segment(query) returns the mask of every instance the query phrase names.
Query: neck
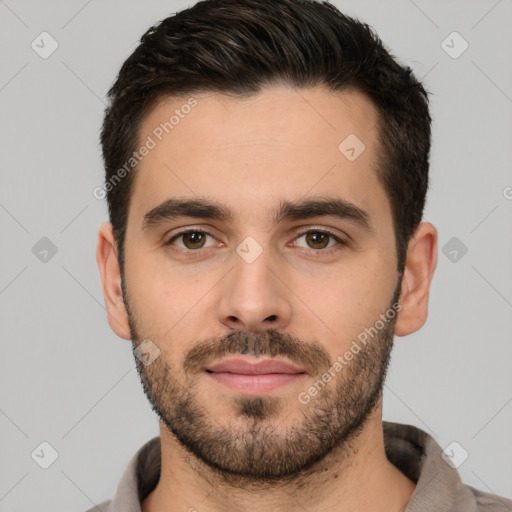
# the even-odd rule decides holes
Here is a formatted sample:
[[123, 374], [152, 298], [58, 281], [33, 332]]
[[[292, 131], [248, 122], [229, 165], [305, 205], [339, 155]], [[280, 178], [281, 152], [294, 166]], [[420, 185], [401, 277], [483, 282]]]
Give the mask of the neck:
[[221, 512], [239, 509], [249, 512], [291, 512], [301, 508], [313, 512], [329, 510], [357, 512], [376, 510], [380, 512], [399, 512], [404, 510], [411, 497], [416, 485], [388, 461], [385, 453], [382, 426], [382, 409], [380, 403], [367, 421], [362, 431], [355, 437], [297, 476], [275, 482], [255, 482], [223, 474], [211, 468], [184, 448], [161, 422], [160, 426], [161, 451], [161, 473], [158, 485], [143, 503], [142, 512], [162, 512], [170, 510], [182, 510], [204, 512]]

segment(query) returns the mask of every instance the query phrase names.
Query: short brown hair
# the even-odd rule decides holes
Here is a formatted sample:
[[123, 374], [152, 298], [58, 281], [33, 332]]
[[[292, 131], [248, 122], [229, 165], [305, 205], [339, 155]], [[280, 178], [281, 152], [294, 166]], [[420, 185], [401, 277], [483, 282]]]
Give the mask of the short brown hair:
[[[369, 26], [343, 14], [330, 3], [310, 0], [204, 0], [165, 19], [151, 28], [142, 36], [140, 44], [123, 64], [116, 80], [108, 93], [109, 104], [106, 109], [101, 135], [101, 140], [107, 183], [130, 158], [136, 148], [141, 123], [158, 100], [168, 96], [207, 92], [216, 92], [239, 96], [249, 96], [257, 93], [266, 85], [283, 83], [295, 88], [304, 88], [325, 85], [332, 91], [357, 90], [367, 95], [377, 108], [379, 116], [379, 137], [381, 148], [378, 176], [390, 200], [393, 216], [399, 271], [404, 269], [408, 242], [422, 218], [428, 185], [431, 119], [429, 114], [427, 93], [409, 67], [400, 65], [384, 47], [380, 39]], [[119, 250], [121, 273], [124, 267], [124, 244], [129, 204], [135, 169], [107, 192], [109, 212]]]

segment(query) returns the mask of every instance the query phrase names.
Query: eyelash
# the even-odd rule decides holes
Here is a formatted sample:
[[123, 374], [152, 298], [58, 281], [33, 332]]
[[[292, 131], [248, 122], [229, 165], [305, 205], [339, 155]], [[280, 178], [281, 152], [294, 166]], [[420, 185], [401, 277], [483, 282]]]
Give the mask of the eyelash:
[[[321, 233], [329, 236], [335, 240], [338, 244], [338, 245], [325, 249], [317, 249], [309, 248], [309, 250], [329, 254], [333, 251], [340, 250], [339, 246], [343, 247], [349, 244], [344, 240], [330, 230], [323, 228], [313, 228], [297, 234], [296, 239], [300, 238], [311, 233]], [[199, 233], [207, 235], [215, 239], [213, 235], [206, 231], [194, 228], [190, 229], [184, 230], [172, 236], [164, 245], [170, 247], [175, 240], [188, 233]], [[197, 249], [189, 249], [175, 248], [176, 251], [185, 253], [189, 257], [195, 257], [195, 253], [200, 253], [203, 248]], [[205, 250], [210, 248], [206, 248]]]

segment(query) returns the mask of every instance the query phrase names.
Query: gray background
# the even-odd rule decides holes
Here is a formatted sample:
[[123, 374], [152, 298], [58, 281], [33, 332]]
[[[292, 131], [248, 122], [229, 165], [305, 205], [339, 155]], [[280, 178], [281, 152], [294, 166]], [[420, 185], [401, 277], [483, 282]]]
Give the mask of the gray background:
[[[2, 235], [0, 271], [1, 344], [0, 375], [0, 512], [84, 510], [112, 495], [128, 461], [143, 443], [158, 433], [158, 423], [141, 389], [129, 342], [118, 338], [108, 327], [95, 256], [98, 226], [107, 218], [106, 202], [93, 198], [93, 188], [102, 185], [103, 173], [98, 140], [106, 93], [124, 59], [134, 50], [141, 35], [150, 25], [193, 3], [182, 1], [0, 1], [0, 69], [1, 147], [0, 227]], [[470, 455], [459, 469], [465, 483], [512, 499], [512, 337], [512, 172], [512, 4], [510, 0], [439, 2], [421, 0], [379, 1], [335, 1], [344, 12], [370, 23], [400, 60], [410, 65], [430, 90], [434, 121], [430, 195], [425, 218], [439, 228], [440, 246], [439, 262], [432, 286], [429, 320], [423, 329], [407, 338], [397, 338], [385, 391], [384, 419], [416, 425], [433, 435], [443, 448], [456, 440]], [[60, 46], [45, 60], [30, 47], [43, 30], [49, 32]], [[457, 58], [450, 57], [441, 43], [455, 30], [469, 43], [469, 48]], [[35, 450], [45, 454], [39, 462], [50, 454], [39, 446], [46, 440], [59, 454], [49, 469], [42, 469], [30, 456]], [[58, 250], [40, 260], [46, 236]], [[448, 38], [451, 53], [461, 51], [462, 41]], [[462, 258], [461, 243], [468, 249]]]

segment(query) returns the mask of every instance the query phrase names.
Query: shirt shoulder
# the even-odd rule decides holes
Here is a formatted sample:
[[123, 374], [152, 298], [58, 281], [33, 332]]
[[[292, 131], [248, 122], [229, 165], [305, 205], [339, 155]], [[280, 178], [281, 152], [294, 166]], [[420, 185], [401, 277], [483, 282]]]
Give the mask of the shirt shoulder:
[[470, 490], [473, 494], [476, 500], [477, 505], [480, 512], [512, 512], [512, 500], [500, 496], [485, 492], [468, 485], [465, 487]]
[[434, 438], [424, 431], [415, 426], [389, 422], [383, 422], [385, 447], [388, 460], [410, 479], [416, 482], [416, 488], [404, 512], [512, 512], [512, 500], [486, 492], [463, 483], [458, 471], [443, 457], [443, 450]]
[[147, 496], [156, 486], [159, 480], [161, 465], [161, 452], [160, 437], [156, 436], [148, 441], [133, 455], [118, 484], [117, 489], [113, 497], [98, 504], [88, 509], [86, 512], [140, 512], [142, 503]]
[[86, 512], [110, 512], [111, 508], [111, 504], [112, 500], [109, 499], [102, 502], [87, 510]]

